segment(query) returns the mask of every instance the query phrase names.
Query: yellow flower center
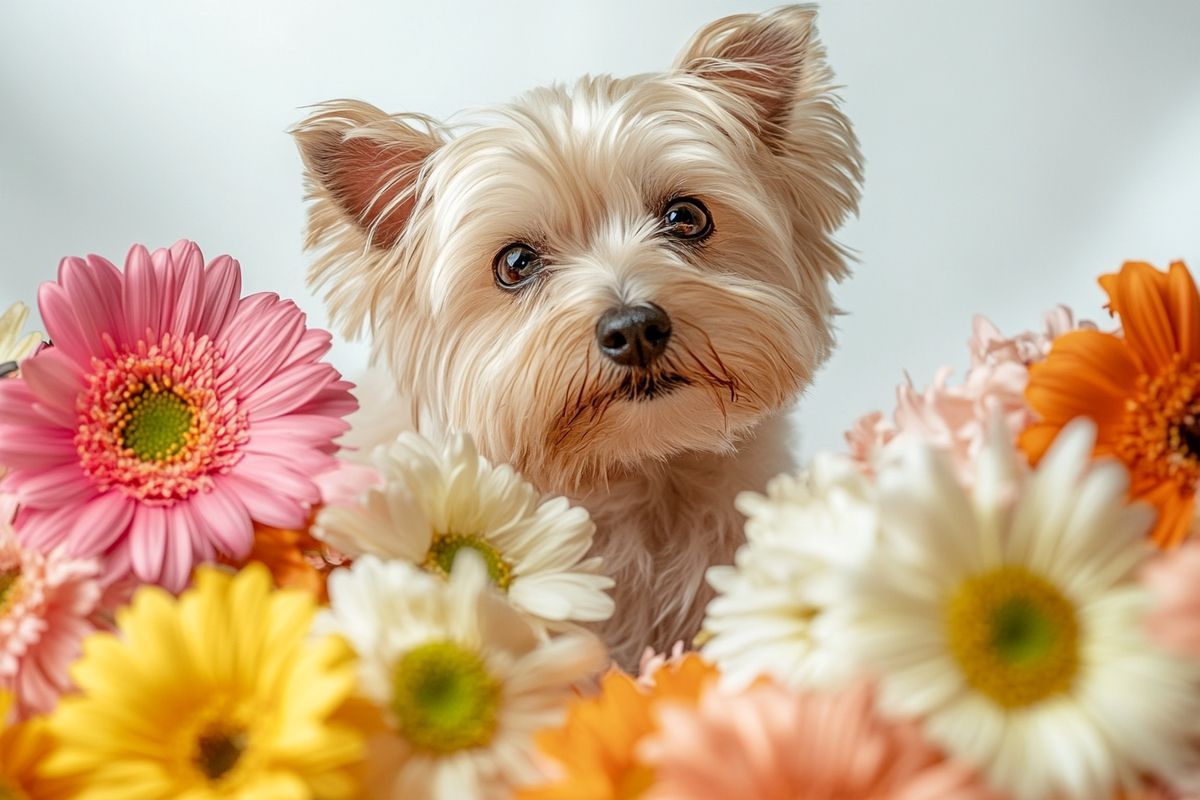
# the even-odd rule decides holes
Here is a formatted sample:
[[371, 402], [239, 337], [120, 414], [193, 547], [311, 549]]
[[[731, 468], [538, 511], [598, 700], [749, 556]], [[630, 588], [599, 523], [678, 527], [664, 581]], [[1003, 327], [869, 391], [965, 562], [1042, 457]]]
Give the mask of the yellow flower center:
[[949, 649], [957, 661], [968, 684], [1004, 708], [1021, 708], [1069, 690], [1079, 667], [1079, 626], [1075, 607], [1053, 584], [1019, 566], [1006, 566], [966, 579], [950, 597], [945, 607], [945, 628]]
[[476, 551], [483, 559], [492, 583], [505, 592], [512, 582], [512, 564], [502, 557], [499, 551], [480, 536], [472, 535], [435, 533], [428, 552], [422, 566], [427, 570], [446, 576], [450, 574], [455, 558], [462, 549], [466, 548]]
[[237, 727], [229, 727], [216, 723], [205, 727], [196, 740], [196, 746], [192, 761], [209, 782], [218, 782], [236, 767], [247, 747], [248, 739], [245, 729]]
[[129, 398], [127, 405], [116, 421], [119, 440], [123, 446], [131, 451], [143, 462], [160, 462], [169, 461], [183, 454], [188, 444], [195, 419], [195, 413], [189, 401], [179, 389], [172, 390], [167, 383], [149, 382]]
[[1127, 410], [1122, 433], [1117, 443], [1117, 454], [1136, 471], [1192, 488], [1200, 478], [1200, 364], [1183, 364], [1181, 356], [1177, 355], [1157, 376], [1140, 376], [1133, 396], [1127, 403]]
[[[0, 616], [8, 611], [19, 595], [21, 573], [19, 568], [0, 569]], [[3, 795], [0, 795], [0, 800], [3, 800]]]
[[404, 655], [395, 668], [391, 708], [401, 732], [415, 748], [439, 754], [444, 754], [488, 744], [496, 728], [501, 690], [500, 684], [491, 676], [479, 654], [449, 641], [436, 641], [416, 647]]

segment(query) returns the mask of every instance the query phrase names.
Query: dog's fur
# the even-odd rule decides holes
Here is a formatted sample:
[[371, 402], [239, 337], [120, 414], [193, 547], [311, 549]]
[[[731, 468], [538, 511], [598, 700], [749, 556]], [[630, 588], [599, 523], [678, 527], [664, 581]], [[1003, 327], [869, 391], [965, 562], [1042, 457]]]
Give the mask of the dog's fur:
[[[584, 77], [572, 87], [541, 87], [453, 129], [418, 115], [389, 115], [361, 101], [334, 101], [321, 106], [294, 131], [306, 166], [311, 208], [308, 244], [320, 251], [310, 279], [325, 290], [332, 315], [348, 336], [369, 330], [377, 362], [389, 369], [413, 414], [426, 427], [469, 431], [492, 459], [513, 464], [544, 491], [571, 495], [590, 510], [598, 526], [596, 549], [617, 581], [615, 616], [603, 631], [618, 660], [629, 666], [646, 644], [661, 648], [696, 635], [709, 594], [702, 576], [708, 564], [730, 561], [743, 532], [732, 498], [791, 466], [786, 413], [831, 350], [834, 308], [828, 284], [847, 275], [846, 255], [831, 236], [857, 204], [861, 165], [856, 140], [834, 97], [811, 7], [790, 6], [769, 13], [723, 18], [699, 32], [670, 71], [628, 78]], [[656, 303], [670, 314], [674, 329], [665, 355], [644, 372], [605, 361], [596, 343], [597, 318], [621, 304]], [[661, 217], [667, 200], [682, 196], [699, 197], [711, 213], [715, 230], [703, 243], [664, 237]], [[541, 275], [519, 291], [505, 291], [494, 282], [493, 258], [512, 241], [535, 245], [546, 261]]]

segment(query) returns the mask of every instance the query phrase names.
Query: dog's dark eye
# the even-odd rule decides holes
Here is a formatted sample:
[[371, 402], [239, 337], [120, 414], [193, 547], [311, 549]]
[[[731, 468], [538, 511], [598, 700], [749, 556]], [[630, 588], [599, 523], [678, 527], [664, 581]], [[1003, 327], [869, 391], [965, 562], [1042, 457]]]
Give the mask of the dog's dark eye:
[[496, 281], [503, 289], [515, 289], [521, 287], [539, 271], [543, 265], [542, 257], [530, 246], [522, 243], [515, 243], [507, 246], [499, 252], [494, 261], [494, 270]]
[[713, 228], [711, 217], [703, 204], [694, 198], [678, 198], [669, 202], [663, 214], [664, 231], [667, 235], [683, 239], [701, 239], [710, 234]]

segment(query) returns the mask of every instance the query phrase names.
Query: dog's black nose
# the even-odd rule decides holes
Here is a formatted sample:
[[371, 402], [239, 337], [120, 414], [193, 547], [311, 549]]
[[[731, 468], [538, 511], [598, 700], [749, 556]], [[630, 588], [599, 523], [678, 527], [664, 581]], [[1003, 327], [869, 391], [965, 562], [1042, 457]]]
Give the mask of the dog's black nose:
[[652, 303], [638, 306], [622, 306], [610, 309], [600, 317], [596, 330], [597, 341], [602, 352], [612, 361], [623, 366], [646, 367], [665, 352], [671, 333], [671, 320], [664, 310]]

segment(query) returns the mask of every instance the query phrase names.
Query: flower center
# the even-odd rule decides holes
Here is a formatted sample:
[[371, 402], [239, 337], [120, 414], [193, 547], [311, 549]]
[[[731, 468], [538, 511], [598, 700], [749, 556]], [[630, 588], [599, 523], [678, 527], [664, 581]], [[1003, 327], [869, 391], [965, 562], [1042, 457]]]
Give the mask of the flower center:
[[949, 648], [959, 665], [968, 684], [1005, 708], [1020, 708], [1069, 690], [1079, 666], [1079, 627], [1075, 607], [1053, 584], [1019, 566], [1006, 566], [966, 579], [950, 597], [945, 606], [945, 630]]
[[1200, 364], [1183, 364], [1181, 356], [1177, 355], [1157, 376], [1140, 376], [1134, 396], [1129, 402], [1122, 434], [1117, 443], [1117, 455], [1135, 470], [1153, 475], [1161, 480], [1171, 480], [1183, 486], [1192, 487], [1200, 480]]
[[169, 503], [211, 486], [211, 474], [226, 471], [241, 458], [241, 445], [248, 439], [248, 416], [229, 395], [234, 376], [223, 365], [223, 352], [205, 336], [181, 338], [166, 334], [154, 344], [139, 342], [134, 350], [103, 360], [94, 358], [87, 386], [75, 401], [80, 424], [74, 440], [84, 470], [103, 492], [114, 486], [140, 501]]
[[489, 742], [495, 730], [500, 699], [500, 684], [492, 677], [478, 654], [449, 641], [436, 641], [413, 648], [401, 658], [395, 669], [391, 707], [401, 731], [414, 747], [439, 754], [480, 746]]
[[436, 533], [422, 566], [428, 570], [446, 576], [450, 574], [456, 556], [462, 549], [467, 548], [475, 551], [483, 558], [491, 581], [502, 590], [507, 591], [512, 580], [512, 565], [504, 559], [500, 552], [480, 536]]
[[20, 581], [21, 573], [19, 567], [15, 568], [0, 569], [0, 616], [7, 612], [20, 591]]
[[247, 736], [244, 729], [227, 727], [215, 723], [206, 728], [197, 738], [193, 762], [203, 775], [212, 783], [221, 779], [236, 767], [247, 746]]
[[132, 451], [142, 461], [164, 462], [178, 456], [188, 443], [188, 435], [195, 421], [195, 415], [188, 401], [177, 387], [173, 392], [155, 384], [149, 384], [130, 400], [127, 413], [117, 421], [118, 436], [122, 445]]

